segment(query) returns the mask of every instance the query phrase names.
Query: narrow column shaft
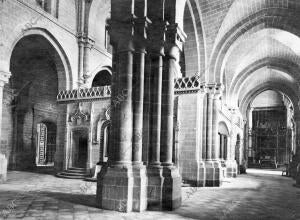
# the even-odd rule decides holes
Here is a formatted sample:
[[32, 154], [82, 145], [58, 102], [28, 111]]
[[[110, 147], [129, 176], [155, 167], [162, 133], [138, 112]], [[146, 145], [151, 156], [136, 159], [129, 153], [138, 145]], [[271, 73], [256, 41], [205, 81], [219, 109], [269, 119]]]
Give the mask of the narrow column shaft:
[[84, 51], [83, 66], [83, 74], [84, 76], [88, 74], [89, 70], [89, 59], [90, 51], [90, 47], [89, 45], [85, 45], [84, 47]]
[[153, 73], [152, 87], [151, 100], [151, 117], [150, 121], [151, 125], [150, 146], [151, 147], [150, 164], [155, 165], [159, 165], [160, 163], [160, 144], [161, 122], [161, 105], [162, 83], [162, 72], [163, 60], [162, 56], [158, 54], [159, 55], [154, 55], [152, 59]]
[[83, 65], [84, 49], [84, 45], [82, 41], [79, 42], [78, 61], [78, 82], [82, 82], [81, 81], [83, 74]]
[[212, 158], [212, 138], [213, 128], [212, 130], [213, 122], [213, 94], [209, 93], [208, 92], [207, 105], [207, 139], [206, 158], [207, 160], [211, 160]]
[[[2, 125], [2, 117], [3, 103], [3, 93], [4, 83], [0, 81], [0, 125]], [[0, 138], [2, 137], [1, 134], [2, 136], [1, 132], [1, 128], [0, 131]]]
[[202, 116], [203, 118], [202, 141], [202, 159], [205, 160], [207, 156], [206, 157], [207, 153], [207, 147], [206, 149], [207, 143], [207, 121], [208, 123], [207, 118], [207, 103], [208, 105], [207, 100], [208, 100], [206, 94], [204, 94], [203, 101], [203, 112]]
[[113, 47], [112, 66], [112, 75], [111, 94], [111, 103], [110, 108], [111, 114], [111, 118], [110, 137], [109, 135], [110, 141], [110, 145], [108, 149], [108, 163], [114, 161], [115, 151], [115, 143], [116, 145], [115, 136], [115, 128], [119, 127], [118, 126], [117, 123], [119, 122], [116, 120], [114, 120], [115, 116], [116, 109], [114, 106], [114, 102], [115, 104], [113, 97], [117, 97], [118, 79], [117, 73], [118, 73], [117, 67], [119, 66], [117, 64], [118, 60], [118, 56], [116, 47]]
[[142, 161], [142, 151], [143, 129], [143, 107], [144, 101], [143, 103], [144, 97], [144, 80], [145, 58], [145, 51], [139, 51], [139, 52], [135, 54], [136, 59], [135, 64], [135, 71], [133, 80], [134, 84], [133, 85], [133, 103], [134, 107], [133, 120], [133, 158], [132, 160], [134, 164], [140, 164]]
[[162, 123], [161, 127], [162, 131], [161, 132], [162, 136], [161, 139], [161, 161], [163, 165], [172, 165], [173, 137], [173, 129], [174, 95], [174, 73], [176, 72], [175, 67], [176, 64], [174, 59], [169, 58], [168, 63], [167, 62], [168, 67], [167, 67], [163, 77], [162, 100]]
[[120, 51], [118, 59], [118, 88], [115, 88], [115, 94], [112, 98], [113, 103], [115, 98], [119, 102], [114, 106], [115, 110], [115, 118], [112, 118], [112, 120], [116, 120], [118, 122], [118, 126], [116, 127], [114, 132], [115, 140], [115, 159], [115, 164], [131, 163], [132, 155], [132, 93], [132, 73], [133, 59], [133, 55], [132, 51]]
[[212, 138], [211, 136], [212, 142], [212, 159], [215, 160], [219, 158], [219, 151], [220, 153], [219, 147], [221, 147], [217, 144], [218, 132], [218, 107], [219, 97], [218, 95], [214, 95], [213, 99], [212, 120]]

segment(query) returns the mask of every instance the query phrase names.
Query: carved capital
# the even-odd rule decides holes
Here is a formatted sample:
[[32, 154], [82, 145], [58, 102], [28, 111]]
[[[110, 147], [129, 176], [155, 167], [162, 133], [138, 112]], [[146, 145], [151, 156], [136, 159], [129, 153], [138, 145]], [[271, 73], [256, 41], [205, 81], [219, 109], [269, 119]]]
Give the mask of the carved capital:
[[177, 25], [179, 24], [172, 24], [167, 26], [166, 37], [166, 48], [170, 54], [167, 55], [172, 56], [172, 48], [175, 47], [177, 47], [181, 52], [183, 49], [183, 43], [184, 43], [187, 36], [183, 30]]
[[133, 18], [134, 26], [134, 34], [135, 44], [137, 48], [145, 48], [146, 46], [146, 41], [148, 37], [148, 32], [149, 24], [151, 24], [151, 21], [146, 17], [142, 17], [144, 18]]
[[120, 51], [134, 51], [133, 41], [134, 35], [134, 19], [132, 18], [131, 20], [127, 21], [123, 21], [109, 20], [108, 23], [108, 29], [110, 36], [112, 46], [113, 44]]
[[85, 47], [89, 49], [92, 49], [95, 43], [96, 42], [92, 39], [88, 37], [86, 37], [85, 40], [84, 48]]
[[224, 88], [222, 84], [218, 83], [207, 83], [206, 85], [206, 89], [207, 93], [211, 95], [215, 98], [219, 98], [222, 94], [222, 92]]
[[164, 21], [157, 21], [153, 23], [152, 23], [149, 28], [149, 48], [151, 52], [151, 53], [158, 54], [164, 56], [164, 48], [166, 39], [166, 35], [167, 27], [168, 23]]

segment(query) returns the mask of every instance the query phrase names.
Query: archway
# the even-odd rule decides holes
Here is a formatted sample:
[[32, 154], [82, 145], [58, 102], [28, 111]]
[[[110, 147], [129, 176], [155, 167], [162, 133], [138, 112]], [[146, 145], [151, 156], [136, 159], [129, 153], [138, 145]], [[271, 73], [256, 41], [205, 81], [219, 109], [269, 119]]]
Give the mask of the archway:
[[220, 121], [218, 125], [218, 139], [219, 153], [218, 151], [220, 162], [221, 160], [222, 171], [222, 175], [224, 178], [228, 176], [229, 176], [226, 171], [231, 172], [231, 168], [229, 165], [227, 160], [229, 159], [230, 155], [229, 156], [228, 153], [230, 154], [230, 150], [229, 141], [230, 140], [229, 135], [229, 131], [227, 126], [225, 122], [224, 121]]
[[[9, 164], [10, 168], [23, 169], [34, 169], [38, 166], [49, 166], [53, 167], [54, 163], [61, 165], [63, 158], [59, 157], [55, 154], [56, 150], [56, 144], [63, 143], [63, 133], [59, 131], [60, 126], [63, 120], [61, 115], [65, 112], [64, 108], [59, 107], [56, 102], [56, 98], [59, 89], [65, 89], [67, 86], [68, 78], [66, 73], [69, 71], [65, 69], [65, 62], [60, 57], [61, 52], [56, 51], [57, 45], [52, 44], [53, 42], [43, 35], [37, 34], [26, 35], [17, 42], [12, 52], [10, 63], [10, 69], [12, 73], [9, 84], [5, 86], [4, 95], [10, 99], [7, 106], [3, 109], [8, 118], [6, 122], [6, 127], [10, 131], [6, 134], [12, 147], [9, 159]], [[44, 162], [38, 160], [36, 153], [39, 152], [41, 142], [44, 147]], [[44, 142], [38, 138], [42, 127], [43, 133], [47, 130], [47, 136], [49, 142]], [[63, 149], [58, 150], [63, 151]]]
[[219, 158], [223, 161], [227, 160], [228, 147], [229, 133], [228, 129], [225, 123], [223, 122], [219, 122], [218, 130], [219, 142]]
[[107, 86], [111, 85], [111, 73], [107, 70], [102, 70], [96, 74], [92, 82], [92, 87], [96, 87]]
[[265, 90], [252, 98], [252, 102], [249, 104], [248, 111], [249, 124], [248, 157], [248, 163], [250, 167], [271, 168], [276, 168], [279, 166], [283, 166], [289, 163], [293, 146], [293, 141], [288, 138], [292, 135], [294, 116], [293, 106], [290, 100], [287, 96], [280, 92], [272, 90]]
[[83, 168], [87, 168], [88, 156], [88, 130], [86, 129], [74, 129], [72, 132], [71, 136], [72, 136], [72, 159], [73, 160], [69, 161], [69, 167]]

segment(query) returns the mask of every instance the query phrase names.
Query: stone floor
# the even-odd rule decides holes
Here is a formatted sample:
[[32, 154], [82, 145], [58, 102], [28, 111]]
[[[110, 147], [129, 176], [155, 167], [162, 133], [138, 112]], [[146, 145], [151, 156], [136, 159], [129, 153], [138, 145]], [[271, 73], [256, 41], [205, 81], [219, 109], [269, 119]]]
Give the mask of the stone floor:
[[145, 220], [150, 219], [162, 220], [169, 219], [202, 219], [206, 220], [213, 219], [236, 219], [247, 220], [268, 219], [272, 220], [279, 219], [300, 219], [300, 189], [293, 187], [294, 181], [289, 178], [280, 176], [280, 172], [261, 172], [261, 170], [249, 170], [247, 175], [241, 175], [235, 179], [227, 179], [221, 188], [183, 188], [183, 204], [178, 210], [171, 212], [159, 212], [149, 211], [142, 213], [124, 213], [102, 210], [95, 207], [95, 183], [91, 183], [78, 180], [59, 179], [51, 175], [23, 172], [8, 172], [8, 182], [0, 185], [0, 219], [57, 219], [61, 220], [68, 219], [114, 219], [118, 220], [141, 219]]

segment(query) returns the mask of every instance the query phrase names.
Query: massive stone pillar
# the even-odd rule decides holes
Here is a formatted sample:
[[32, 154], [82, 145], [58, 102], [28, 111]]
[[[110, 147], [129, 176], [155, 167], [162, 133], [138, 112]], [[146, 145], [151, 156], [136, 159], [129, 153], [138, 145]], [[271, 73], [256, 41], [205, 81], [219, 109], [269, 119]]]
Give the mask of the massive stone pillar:
[[161, 163], [163, 167], [163, 175], [164, 179], [163, 190], [163, 195], [162, 205], [164, 209], [172, 210], [179, 207], [181, 204], [181, 177], [178, 168], [174, 165], [172, 161], [173, 151], [173, 126], [174, 104], [174, 79], [176, 75], [180, 75], [179, 56], [180, 58], [180, 49], [182, 49], [182, 43], [185, 39], [185, 35], [178, 26], [177, 24], [173, 24], [168, 26], [167, 30], [166, 55], [165, 59], [164, 68], [162, 87], [162, 112], [161, 135]]
[[[111, 99], [112, 105], [111, 111], [112, 117], [112, 148], [109, 152], [109, 158], [108, 165], [98, 174], [97, 197], [97, 203], [101, 208], [125, 212], [146, 210], [147, 204], [147, 184], [146, 169], [142, 162], [142, 137], [143, 115], [144, 83], [144, 77], [146, 38], [145, 39], [148, 20], [146, 17], [146, 1], [116, 0], [112, 2], [112, 16], [110, 22], [110, 30], [111, 42], [114, 48], [113, 61], [113, 70], [112, 95]], [[123, 100], [118, 100], [120, 96]], [[144, 9], [140, 15], [141, 9]], [[135, 10], [138, 13], [134, 14]]]
[[[133, 189], [134, 182], [133, 178], [132, 161], [132, 121], [133, 117], [132, 110], [132, 85], [133, 63], [133, 54], [134, 50], [133, 43], [133, 27], [131, 20], [132, 8], [130, 2], [126, 1], [127, 5], [117, 1], [112, 1], [112, 19], [110, 22], [112, 44], [115, 49], [117, 60], [115, 60], [114, 70], [115, 76], [113, 78], [112, 88], [113, 92], [111, 99], [112, 103], [112, 127], [114, 140], [113, 145], [114, 152], [108, 152], [114, 157], [109, 157], [109, 161], [108, 166], [99, 173], [97, 179], [97, 203], [100, 208], [124, 212], [128, 212], [132, 211]], [[124, 10], [123, 13], [128, 13], [130, 15], [124, 16], [124, 20], [120, 20], [120, 13], [122, 13], [116, 9]], [[114, 102], [117, 97], [123, 97], [123, 100], [117, 104]], [[118, 4], [118, 3], [122, 5], [122, 7], [113, 4]]]
[[205, 164], [206, 174], [206, 186], [221, 186], [221, 165], [219, 157], [219, 147], [217, 143], [218, 133], [218, 117], [219, 101], [221, 86], [217, 84], [207, 84], [207, 93], [208, 91], [207, 98], [207, 127], [206, 136], [207, 140], [206, 151], [206, 160]]
[[[0, 70], [0, 142], [2, 139], [2, 133], [1, 135], [2, 127], [2, 118], [3, 100], [3, 88], [5, 84], [6, 83], [7, 83], [11, 74]], [[4, 151], [6, 150], [1, 148], [3, 147], [1, 145], [0, 148], [0, 183], [6, 181], [7, 173], [7, 167], [8, 157], [7, 159]]]

